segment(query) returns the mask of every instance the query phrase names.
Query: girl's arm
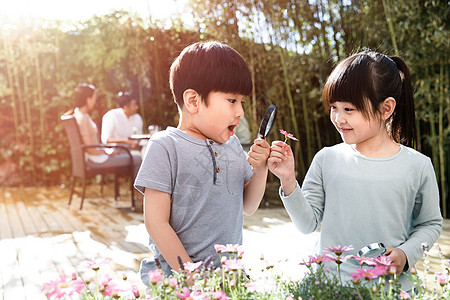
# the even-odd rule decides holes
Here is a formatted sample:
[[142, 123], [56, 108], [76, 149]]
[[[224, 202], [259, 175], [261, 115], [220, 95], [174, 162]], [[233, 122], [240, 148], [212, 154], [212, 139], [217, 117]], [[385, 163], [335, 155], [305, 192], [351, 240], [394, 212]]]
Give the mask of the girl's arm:
[[170, 194], [152, 189], [148, 188], [145, 188], [144, 209], [144, 220], [146, 228], [156, 246], [172, 269], [179, 270], [180, 268], [177, 257], [180, 256], [184, 263], [192, 261], [181, 242], [179, 238], [169, 223], [171, 199]]
[[426, 163], [422, 171], [418, 192], [416, 196], [414, 209], [411, 222], [412, 228], [411, 234], [406, 241], [397, 248], [401, 249], [406, 255], [409, 266], [412, 266], [420, 260], [423, 256], [422, 244], [426, 244], [430, 249], [439, 237], [442, 231], [442, 226], [443, 220], [440, 209], [439, 191], [434, 170], [431, 161], [428, 157]]
[[257, 139], [252, 146], [248, 154], [247, 161], [251, 164], [254, 173], [252, 177], [244, 186], [244, 196], [243, 209], [245, 215], [252, 215], [257, 209], [263, 197], [265, 191], [268, 172], [267, 160], [269, 156], [270, 152], [270, 146], [265, 139]]
[[[324, 194], [321, 180], [318, 175], [321, 168], [314, 163], [315, 158], [305, 178], [302, 190], [298, 185], [295, 174], [295, 166], [293, 153], [290, 146], [281, 141], [273, 141], [270, 156], [268, 160], [269, 170], [280, 179], [282, 189], [280, 196], [287, 211], [291, 219], [299, 230], [303, 233], [307, 234], [315, 231], [321, 222], [324, 209]], [[303, 195], [303, 190], [308, 196], [308, 202]]]

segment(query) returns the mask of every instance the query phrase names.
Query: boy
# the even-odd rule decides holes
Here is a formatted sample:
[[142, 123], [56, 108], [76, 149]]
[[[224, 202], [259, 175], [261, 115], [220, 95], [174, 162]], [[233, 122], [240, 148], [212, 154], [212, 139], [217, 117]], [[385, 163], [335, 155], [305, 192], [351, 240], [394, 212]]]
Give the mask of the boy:
[[[217, 42], [196, 43], [185, 48], [171, 66], [170, 75], [170, 86], [180, 114], [180, 120], [177, 128], [169, 127], [166, 130], [153, 135], [148, 145], [148, 150], [136, 180], [135, 187], [145, 195], [144, 206], [144, 217], [146, 228], [150, 236], [150, 248], [160, 260], [165, 274], [170, 275], [172, 269], [179, 270], [178, 255], [184, 262], [194, 262], [203, 261], [212, 254], [215, 267], [220, 267], [220, 259], [214, 248], [214, 244], [242, 244], [243, 213], [249, 215], [255, 212], [264, 194], [268, 170], [267, 161], [270, 151], [270, 145], [264, 140], [256, 140], [252, 146], [247, 158], [233, 131], [244, 114], [242, 104], [246, 95], [250, 94], [252, 87], [251, 75], [247, 65], [241, 56], [233, 49]], [[154, 259], [143, 259], [140, 270], [142, 281], [149, 286], [148, 271], [156, 268]]]

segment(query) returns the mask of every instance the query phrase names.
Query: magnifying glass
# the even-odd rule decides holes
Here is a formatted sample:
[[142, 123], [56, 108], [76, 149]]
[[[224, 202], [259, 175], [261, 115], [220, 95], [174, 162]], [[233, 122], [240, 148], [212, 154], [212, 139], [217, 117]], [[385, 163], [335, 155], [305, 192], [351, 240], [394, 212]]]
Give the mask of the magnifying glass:
[[365, 246], [359, 250], [357, 254], [361, 257], [362, 256], [372, 258], [380, 256], [385, 254], [386, 252], [386, 248], [383, 243], [373, 243], [366, 246]]
[[277, 114], [277, 107], [274, 105], [270, 105], [265, 114], [261, 122], [259, 129], [258, 134], [261, 139], [265, 139], [267, 137], [271, 130], [275, 122], [275, 121]]

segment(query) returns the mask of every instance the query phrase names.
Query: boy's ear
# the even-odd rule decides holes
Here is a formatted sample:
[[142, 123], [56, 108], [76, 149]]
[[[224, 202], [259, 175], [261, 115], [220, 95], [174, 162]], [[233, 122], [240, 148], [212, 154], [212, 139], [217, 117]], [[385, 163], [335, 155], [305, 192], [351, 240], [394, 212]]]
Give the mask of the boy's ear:
[[389, 118], [393, 113], [395, 109], [396, 105], [396, 102], [394, 98], [392, 97], [387, 97], [383, 102], [381, 108], [382, 119], [385, 120], [389, 119]]
[[198, 111], [200, 104], [201, 100], [200, 96], [195, 90], [191, 89], [188, 89], [184, 91], [183, 96], [184, 105], [189, 112], [191, 113], [195, 113]]

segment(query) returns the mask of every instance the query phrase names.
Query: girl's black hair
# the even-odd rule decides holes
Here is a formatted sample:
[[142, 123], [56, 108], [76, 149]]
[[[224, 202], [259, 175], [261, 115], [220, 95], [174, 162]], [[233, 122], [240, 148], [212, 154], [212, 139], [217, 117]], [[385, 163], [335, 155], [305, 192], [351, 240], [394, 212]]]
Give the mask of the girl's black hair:
[[95, 91], [95, 86], [91, 84], [86, 83], [82, 83], [77, 86], [74, 91], [74, 103], [75, 107], [82, 107], [87, 104], [86, 103], [87, 99], [93, 95]]
[[337, 65], [328, 78], [323, 90], [322, 99], [324, 105], [328, 110], [333, 102], [348, 102], [354, 105], [368, 120], [374, 114], [380, 112], [380, 105], [386, 98], [391, 97], [395, 99], [396, 103], [395, 109], [389, 120], [389, 134], [396, 142], [409, 146], [415, 145], [417, 139], [414, 103], [409, 69], [403, 59], [397, 56], [389, 57], [380, 53], [366, 50], [351, 56], [345, 59]]

